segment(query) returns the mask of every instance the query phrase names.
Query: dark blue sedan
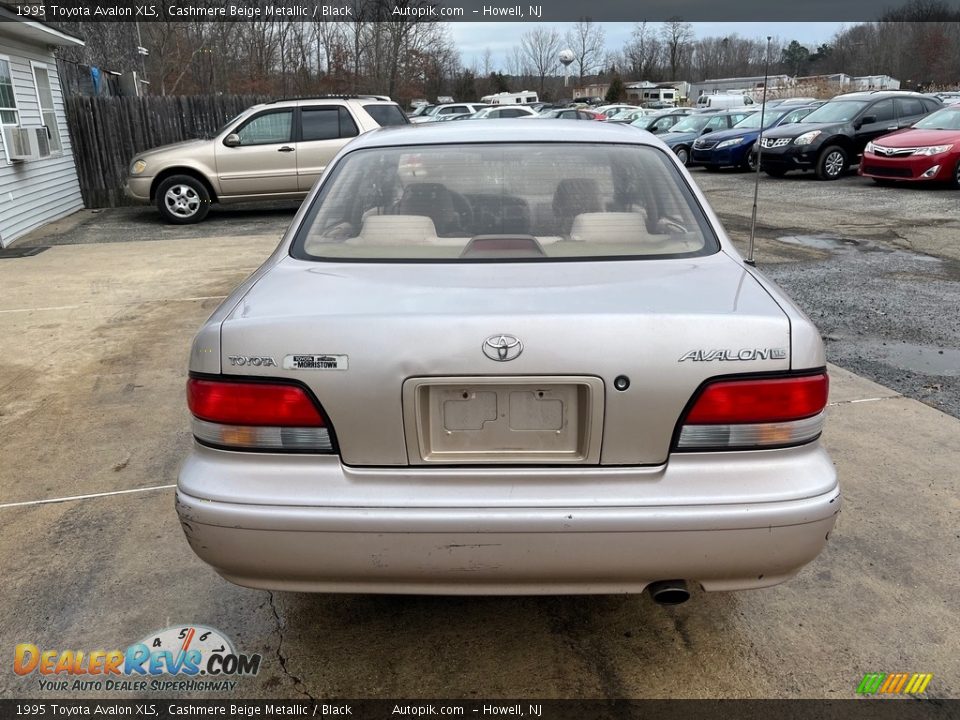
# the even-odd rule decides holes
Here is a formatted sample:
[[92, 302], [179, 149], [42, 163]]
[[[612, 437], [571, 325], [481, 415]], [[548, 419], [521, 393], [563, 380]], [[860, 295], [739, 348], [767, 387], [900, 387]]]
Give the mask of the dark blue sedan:
[[[755, 170], [756, 155], [751, 151], [760, 133], [761, 113], [757, 112], [738, 122], [732, 129], [716, 132], [699, 137], [692, 145], [691, 164], [703, 165], [708, 170], [716, 170], [722, 167], [737, 167]], [[798, 122], [815, 109], [814, 105], [807, 106], [779, 106], [767, 109], [763, 117], [764, 129]]]
[[689, 164], [691, 148], [697, 138], [724, 130], [727, 130], [757, 111], [752, 109], [748, 109], [692, 115], [682, 119], [667, 132], [657, 136], [673, 150], [684, 165]]

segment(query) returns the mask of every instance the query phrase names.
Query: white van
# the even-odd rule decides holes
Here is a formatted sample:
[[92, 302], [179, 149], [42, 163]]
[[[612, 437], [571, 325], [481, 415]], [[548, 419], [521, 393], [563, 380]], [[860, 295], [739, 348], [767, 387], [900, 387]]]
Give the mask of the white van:
[[718, 94], [706, 94], [702, 95], [698, 98], [695, 106], [699, 109], [717, 109], [724, 110], [732, 108], [753, 105], [754, 101], [752, 97], [745, 94], [720, 93]]

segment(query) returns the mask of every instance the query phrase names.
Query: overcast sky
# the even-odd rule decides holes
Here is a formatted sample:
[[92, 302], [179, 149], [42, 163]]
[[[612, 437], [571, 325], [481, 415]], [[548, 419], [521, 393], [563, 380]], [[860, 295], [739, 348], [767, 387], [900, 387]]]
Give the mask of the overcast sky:
[[[480, 66], [480, 59], [486, 48], [490, 48], [493, 54], [495, 68], [506, 72], [506, 57], [512, 47], [519, 45], [521, 35], [536, 26], [532, 23], [491, 22], [455, 22], [450, 24], [452, 34], [461, 53], [462, 62], [467, 66], [473, 66], [475, 59]], [[772, 23], [716, 22], [691, 23], [697, 37], [740, 35], [749, 38], [764, 38], [768, 35], [787, 41], [795, 39], [814, 48], [817, 44], [828, 41], [845, 24], [836, 22], [776, 22]], [[597, 23], [605, 28], [607, 49], [611, 51], [621, 49], [629, 40], [634, 23]], [[543, 25], [556, 27], [563, 35], [574, 23], [543, 23]], [[648, 23], [652, 27], [659, 27], [660, 23]]]

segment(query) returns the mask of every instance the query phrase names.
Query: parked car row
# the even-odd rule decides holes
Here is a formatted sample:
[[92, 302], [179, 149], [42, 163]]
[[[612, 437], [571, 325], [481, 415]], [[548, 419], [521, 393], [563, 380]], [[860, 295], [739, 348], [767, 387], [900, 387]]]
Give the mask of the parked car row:
[[[859, 174], [884, 185], [900, 181], [946, 181], [960, 187], [960, 103], [946, 108], [938, 97], [905, 91], [870, 91], [841, 94], [826, 102], [805, 97], [770, 101], [762, 106], [749, 106], [711, 113], [710, 109], [686, 110], [695, 114], [683, 116], [679, 108], [660, 115], [637, 117], [630, 125], [657, 134], [685, 164], [701, 165], [710, 171], [729, 166], [757, 170], [758, 155], [763, 172], [775, 178], [797, 170], [813, 171], [820, 180], [835, 180], [857, 164]], [[762, 148], [755, 147], [762, 135]], [[951, 100], [945, 92], [942, 99]]]
[[[960, 104], [946, 109], [937, 99], [915, 93], [890, 91], [842, 94], [825, 103], [802, 97], [731, 109], [675, 108], [655, 112], [616, 104], [592, 110], [550, 107], [543, 104], [482, 106], [476, 103], [444, 103], [419, 115], [439, 121], [515, 118], [538, 120], [586, 120], [631, 127], [657, 134], [684, 164], [700, 164], [711, 170], [723, 167], [757, 168], [757, 139], [762, 136], [761, 169], [775, 178], [794, 170], [812, 170], [825, 181], [841, 177], [853, 164], [860, 164], [859, 172], [879, 182], [945, 180], [960, 186]], [[412, 123], [397, 104], [381, 96], [328, 96], [319, 98], [279, 101], [253, 106], [223, 126], [213, 138], [180, 143], [140, 153], [132, 159], [125, 188], [128, 197], [155, 204], [166, 221], [183, 224], [201, 221], [212, 203], [304, 197], [340, 149], [354, 137], [379, 127]]]

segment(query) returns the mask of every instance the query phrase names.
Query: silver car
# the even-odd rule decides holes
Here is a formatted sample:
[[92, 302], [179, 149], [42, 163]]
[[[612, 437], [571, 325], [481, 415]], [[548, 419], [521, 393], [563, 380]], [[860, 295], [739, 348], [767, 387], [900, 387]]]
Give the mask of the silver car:
[[823, 344], [813, 324], [774, 284], [740, 258], [709, 206], [673, 153], [650, 134], [600, 123], [503, 121], [495, 124], [451, 123], [373, 131], [352, 141], [327, 168], [271, 257], [204, 324], [193, 343], [187, 392], [196, 441], [182, 466], [176, 497], [181, 524], [193, 551], [227, 579], [244, 586], [295, 591], [464, 594], [616, 593], [650, 591], [660, 603], [684, 601], [692, 583], [710, 592], [758, 588], [788, 580], [821, 552], [841, 507], [834, 466], [819, 441], [828, 391]]

